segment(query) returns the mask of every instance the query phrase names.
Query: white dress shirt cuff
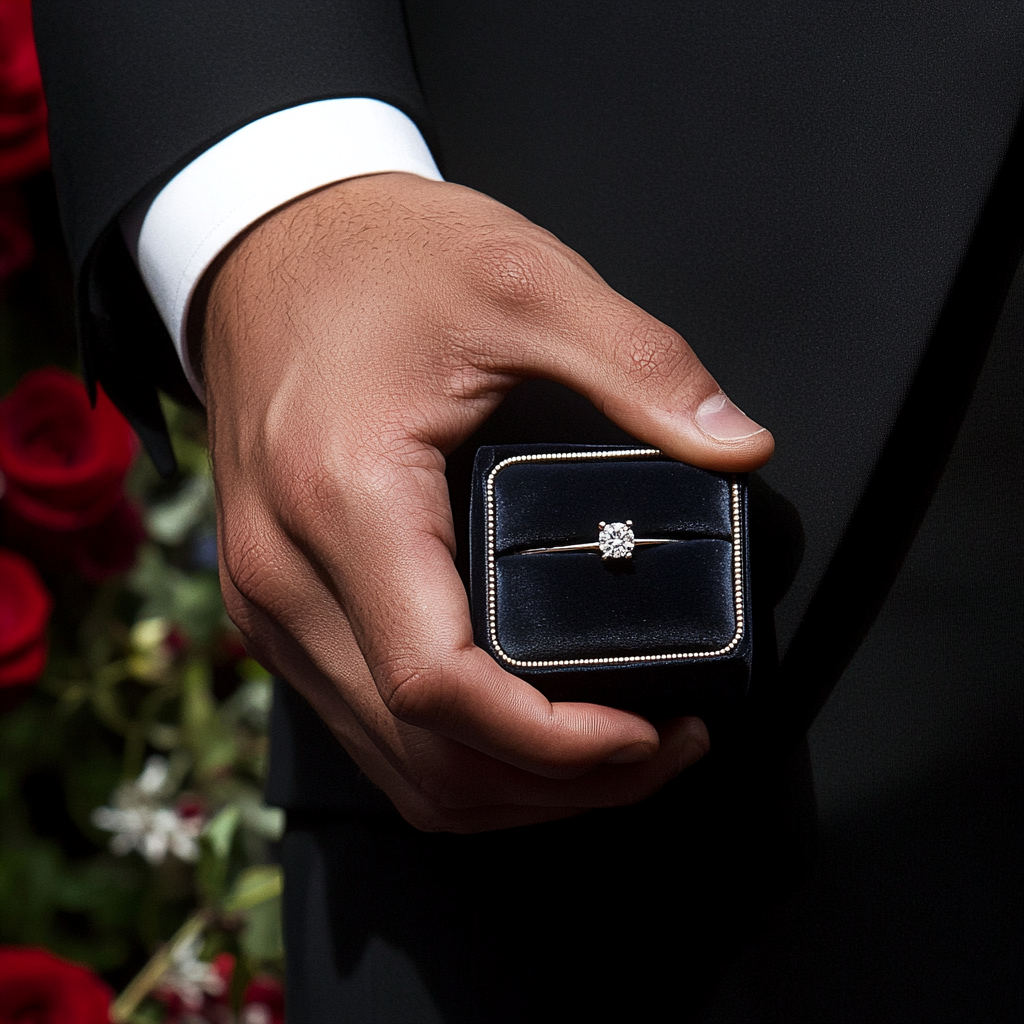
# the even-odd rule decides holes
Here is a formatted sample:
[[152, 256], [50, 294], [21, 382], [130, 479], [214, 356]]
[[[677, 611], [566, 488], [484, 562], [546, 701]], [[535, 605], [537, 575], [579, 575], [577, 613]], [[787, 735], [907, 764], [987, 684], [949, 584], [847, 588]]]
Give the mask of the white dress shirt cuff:
[[155, 194], [142, 195], [119, 218], [120, 227], [146, 285], [175, 344], [187, 378], [201, 401], [204, 397], [201, 383], [190, 362], [185, 334], [191, 297], [205, 270], [237, 235], [270, 211], [305, 193], [343, 179], [387, 171], [405, 171], [435, 180], [443, 180], [415, 122], [393, 106], [367, 97], [316, 101], [277, 112], [244, 126], [197, 157]]

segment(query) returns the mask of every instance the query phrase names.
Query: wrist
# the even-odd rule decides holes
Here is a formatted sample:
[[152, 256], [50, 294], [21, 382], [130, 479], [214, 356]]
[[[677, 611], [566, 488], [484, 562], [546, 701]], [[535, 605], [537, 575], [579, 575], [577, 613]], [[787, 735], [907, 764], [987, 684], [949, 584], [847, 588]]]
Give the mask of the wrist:
[[292, 287], [308, 288], [307, 278], [324, 276], [309, 270], [319, 264], [328, 276], [335, 279], [349, 254], [362, 243], [371, 244], [375, 228], [401, 208], [404, 195], [426, 186], [443, 189], [452, 186], [400, 171], [384, 171], [338, 181], [287, 202], [239, 233], [221, 252], [199, 280], [190, 305], [185, 335], [189, 363], [204, 393], [209, 387], [209, 355], [211, 348], [229, 347], [243, 364], [248, 356], [263, 359], [267, 354], [257, 355], [260, 332], [245, 328], [275, 314]]

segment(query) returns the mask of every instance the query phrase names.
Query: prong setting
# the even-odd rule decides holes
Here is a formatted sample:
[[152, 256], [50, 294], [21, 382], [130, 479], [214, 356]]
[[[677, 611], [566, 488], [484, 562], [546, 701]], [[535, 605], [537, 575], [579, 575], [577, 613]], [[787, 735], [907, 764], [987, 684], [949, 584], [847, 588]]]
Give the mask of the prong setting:
[[603, 561], [610, 558], [615, 559], [631, 558], [633, 549], [635, 545], [635, 538], [632, 528], [632, 520], [624, 522], [601, 523], [598, 541], [599, 548]]

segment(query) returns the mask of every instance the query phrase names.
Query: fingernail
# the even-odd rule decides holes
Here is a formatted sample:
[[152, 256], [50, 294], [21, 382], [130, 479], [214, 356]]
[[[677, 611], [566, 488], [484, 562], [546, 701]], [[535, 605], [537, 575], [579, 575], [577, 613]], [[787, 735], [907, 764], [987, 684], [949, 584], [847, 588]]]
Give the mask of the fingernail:
[[748, 417], [721, 391], [703, 401], [695, 415], [695, 422], [709, 436], [720, 441], [733, 441], [748, 438], [766, 429]]
[[640, 762], [651, 757], [655, 751], [650, 743], [640, 742], [621, 748], [605, 760], [606, 764], [624, 764]]

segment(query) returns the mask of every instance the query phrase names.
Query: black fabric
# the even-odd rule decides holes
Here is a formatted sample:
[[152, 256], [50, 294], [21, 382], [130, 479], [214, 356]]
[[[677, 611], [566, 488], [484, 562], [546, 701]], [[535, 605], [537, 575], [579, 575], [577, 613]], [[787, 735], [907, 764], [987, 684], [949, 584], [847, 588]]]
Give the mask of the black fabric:
[[[777, 611], [780, 647], [786, 651], [882, 451], [938, 320], [1019, 118], [1024, 87], [1024, 8], [1014, 2], [862, 5], [847, 3], [746, 2], [661, 4], [592, 2], [410, 0], [406, 5], [412, 51], [437, 134], [441, 171], [529, 216], [585, 256], [615, 289], [681, 332], [738, 405], [774, 431], [778, 448], [764, 478], [798, 508], [805, 527], [805, 553], [797, 577]], [[1005, 280], [1015, 261], [991, 250], [992, 276]]]
[[365, 96], [380, 99], [410, 114], [429, 135], [423, 106], [410, 61], [399, 0], [298, 0], [288, 3], [209, 3], [199, 0], [41, 0], [33, 5], [34, 25], [49, 104], [51, 148], [65, 234], [75, 271], [83, 370], [91, 388], [98, 379], [131, 421], [162, 475], [169, 476], [176, 467], [156, 395], [157, 387], [187, 404], [196, 404], [170, 340], [129, 258], [114, 220], [135, 196], [170, 178], [203, 150], [238, 128], [262, 116], [304, 102], [342, 96]]
[[270, 2], [206, 2], [202, 0], [41, 0], [33, 4], [34, 24], [50, 109], [54, 172], [59, 183], [65, 232], [74, 265], [80, 272], [103, 232], [131, 199], [158, 181], [166, 180], [204, 149], [251, 120], [299, 103], [340, 96], [368, 96], [387, 101], [423, 123], [423, 107], [410, 62], [399, 0], [294, 0], [286, 5]]
[[813, 828], [813, 802], [805, 750], [757, 775], [737, 775], [724, 764], [709, 762], [641, 806], [541, 826], [470, 836], [418, 833], [403, 822], [367, 815], [292, 812], [281, 852], [285, 873], [285, 928], [289, 951], [289, 1016], [303, 1024], [463, 1022], [467, 1024], [537, 1021], [637, 1022], [684, 1021], [705, 996], [719, 963], [741, 944], [762, 911], [806, 871]]
[[722, 976], [699, 1024], [904, 1024], [911, 1021], [960, 1024], [1014, 1021], [1024, 1012], [1021, 936], [1024, 869], [1021, 801], [1024, 637], [1024, 529], [1024, 276], [1020, 273], [941, 483], [879, 616], [809, 733], [819, 820], [815, 871], [779, 917]]
[[[430, 140], [446, 176], [490, 194], [547, 227], [589, 259], [612, 286], [682, 332], [739, 404], [774, 429], [779, 447], [765, 479], [798, 508], [807, 528], [803, 563], [777, 613], [781, 647], [785, 652], [854, 512], [938, 321], [1016, 126], [1024, 90], [1024, 8], [1012, 0], [873, 6], [833, 3], [616, 4], [608, 0], [574, 0], [553, 6], [540, 0], [408, 0], [404, 28], [398, 4], [350, 0], [295, 5], [206, 3], [75, 3], [41, 0], [36, 15], [64, 219], [79, 274], [92, 273], [88, 258], [111, 219], [135, 194], [238, 125], [284, 105], [329, 95], [368, 95], [394, 102], [431, 128]], [[1005, 279], [1014, 260], [995, 248], [984, 253], [993, 280]], [[87, 348], [91, 314], [83, 312]], [[128, 316], [116, 302], [110, 315]]]
[[[291, 987], [296, 1006], [329, 1005], [377, 923], [398, 914], [371, 974], [397, 962], [388, 950], [405, 949], [437, 1010], [453, 1019], [499, 1020], [501, 955], [513, 954], [478, 927], [479, 947], [467, 952], [457, 932], [474, 919], [473, 886], [459, 895], [445, 858], [466, 866], [469, 850], [507, 849], [545, 859], [548, 877], [593, 879], [579, 829], [622, 851], [631, 832], [674, 846], [700, 844], [724, 821], [749, 836], [697, 888], [729, 893], [722, 879], [747, 884], [758, 907], [779, 893], [781, 859], [758, 837], [763, 808], [801, 806], [799, 775], [785, 772], [806, 726], [844, 670], [884, 723], [902, 710], [909, 731], [925, 734], [937, 708], [972, 738], [971, 756], [948, 760], [963, 736], [952, 726], [908, 767], [855, 713], [840, 714], [821, 756], [854, 793], [825, 830], [836, 875], [826, 877], [776, 951], [821, 1003], [763, 1019], [1013, 1020], [1012, 967], [995, 972], [939, 939], [958, 930], [1004, 966], [1008, 924], [980, 879], [1005, 880], [1005, 762], [992, 760], [1018, 721], [1020, 571], [1006, 574], [1007, 531], [1020, 538], [1019, 498], [994, 505], [992, 484], [1007, 468], [1006, 431], [1020, 429], [1020, 409], [972, 453], [977, 472], [941, 473], [965, 410], [984, 420], [1008, 395], [991, 387], [971, 404], [974, 382], [1021, 250], [1019, 122], [1024, 90], [1024, 7], [1016, 0], [855, 3], [734, 0], [711, 4], [597, 0], [433, 0], [273, 3], [78, 3], [38, 0], [35, 9], [62, 210], [79, 280], [85, 362], [159, 448], [154, 386], [180, 387], [172, 353], [111, 230], [113, 217], [146, 186], [164, 180], [208, 144], [255, 117], [306, 99], [363, 94], [393, 102], [423, 124], [445, 175], [517, 208], [580, 252], [613, 287], [681, 332], [737, 403], [775, 432], [777, 455], [751, 482], [751, 561], [758, 662], [741, 716], [712, 724], [713, 761], [657, 804], [607, 826], [574, 823], [506, 838], [408, 837], [352, 839], [352, 829], [393, 818], [297, 697], [277, 699], [270, 793], [285, 806], [318, 819], [294, 824], [284, 850], [292, 885], [307, 883], [309, 926], [333, 922], [339, 968], [320, 976], [290, 898]], [[484, 443], [631, 443], [584, 400], [536, 381], [518, 388], [479, 433], [448, 460], [455, 525], [466, 521], [472, 453]], [[666, 999], [703, 981], [699, 965], [724, 958], [726, 946], [681, 976], [645, 940], [650, 917], [630, 917], [614, 867], [599, 854], [600, 878], [616, 877], [604, 977], [566, 971], [558, 999], [620, 1008], [631, 976], [642, 999]], [[556, 929], [550, 905], [532, 932], [518, 925], [521, 991], [544, 993]], [[799, 944], [838, 905], [861, 930], [837, 928], [825, 970], [861, 1017], [815, 986], [817, 960]], [[952, 526], [899, 572], [940, 476], [945, 523], [970, 523], [967, 542]], [[725, 899], [697, 921], [735, 937], [751, 915]], [[827, 760], [853, 751], [881, 759], [884, 788]], [[685, 809], [715, 806], [707, 828], [682, 831], [667, 807], [681, 791]], [[890, 972], [876, 1005], [868, 996], [872, 942], [889, 956]], [[653, 859], [638, 876], [640, 897], [673, 878], [671, 863]], [[337, 872], [368, 872], [361, 914], [342, 915], [354, 898]], [[566, 906], [601, 935], [582, 882]], [[778, 849], [801, 849], [792, 815], [782, 814]], [[914, 920], [892, 939], [887, 907], [909, 907]], [[460, 982], [469, 997], [493, 1000], [475, 1019], [460, 1003]], [[394, 904], [373, 859], [393, 865]], [[420, 913], [411, 876], [439, 911]], [[319, 820], [327, 807], [351, 812], [343, 824]], [[975, 826], [982, 830], [957, 853], [952, 838]], [[300, 874], [321, 864], [326, 890]], [[725, 983], [734, 996], [762, 975]], [[408, 853], [409, 877], [386, 851]], [[951, 823], [938, 825], [947, 785]], [[467, 573], [465, 534], [456, 561]], [[901, 989], [901, 957], [911, 978]]]
[[265, 797], [272, 806], [306, 810], [317, 808], [343, 808], [360, 813], [370, 813], [401, 820], [390, 801], [362, 774], [319, 717], [299, 694], [282, 679], [275, 681], [270, 721], [270, 762]]
[[289, 984], [296, 1019], [308, 1024], [424, 1024], [489, 1021], [692, 1022], [696, 1024], [1010, 1024], [1024, 1011], [1020, 971], [1021, 847], [1021, 665], [1024, 660], [1024, 535], [1019, 526], [1024, 480], [1024, 279], [1021, 275], [943, 480], [883, 609], [809, 735], [817, 815], [808, 790], [807, 764], [798, 748], [787, 765], [763, 761], [764, 789], [759, 791], [757, 755], [744, 773], [729, 774], [717, 748], [700, 772], [641, 808], [485, 837], [423, 836], [375, 812], [292, 812], [283, 848]]
[[726, 540], [692, 539], [654, 548], [639, 548], [628, 565], [602, 565], [600, 558], [582, 559], [565, 552], [542, 558], [518, 554], [507, 555], [496, 563], [497, 631], [503, 648], [510, 657], [525, 661], [636, 656], [714, 650], [725, 646], [736, 632], [736, 618], [729, 584], [732, 566], [732, 544]]
[[[162, 476], [170, 477], [176, 469], [176, 462], [155, 385], [159, 381], [164, 390], [182, 404], [198, 408], [199, 404], [184, 375], [179, 358], [139, 276], [119, 230], [112, 227], [97, 247], [95, 272], [86, 279], [80, 299], [87, 305], [89, 332], [80, 338], [83, 370], [92, 397], [99, 380], [109, 396], [124, 412]], [[140, 343], [140, 338], [157, 339], [153, 344]]]

